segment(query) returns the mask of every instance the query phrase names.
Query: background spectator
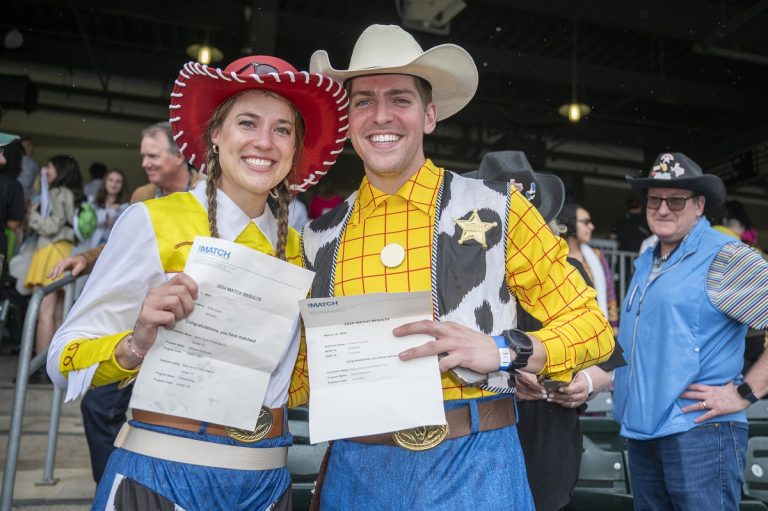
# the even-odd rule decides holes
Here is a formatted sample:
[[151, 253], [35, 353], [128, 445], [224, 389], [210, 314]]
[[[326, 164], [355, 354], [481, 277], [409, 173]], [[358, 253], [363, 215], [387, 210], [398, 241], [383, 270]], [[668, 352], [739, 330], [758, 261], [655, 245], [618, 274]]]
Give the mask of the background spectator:
[[748, 215], [745, 207], [740, 201], [734, 200], [730, 200], [725, 203], [726, 213], [724, 220], [724, 225], [737, 233], [742, 241], [754, 247], [759, 247], [757, 231], [753, 223]]
[[[48, 187], [48, 208], [38, 202], [30, 206], [29, 219], [29, 226], [38, 236], [35, 252], [30, 263], [25, 282], [25, 286], [37, 288], [50, 284], [53, 280], [48, 277], [49, 272], [62, 259], [69, 256], [73, 249], [75, 238], [72, 222], [76, 206], [85, 199], [82, 189], [82, 180], [77, 161], [69, 155], [59, 155], [51, 158], [42, 169], [42, 179], [46, 179]], [[61, 320], [63, 300], [63, 289], [44, 297], [41, 303], [36, 335], [36, 351], [41, 354], [49, 345], [54, 332]], [[47, 378], [44, 366], [33, 379], [42, 380]]]
[[95, 231], [87, 241], [88, 248], [93, 248], [106, 242], [113, 225], [119, 216], [129, 205], [128, 199], [129, 195], [125, 175], [120, 169], [111, 169], [105, 174], [101, 184], [91, 202], [96, 210], [98, 222]]
[[635, 510], [681, 509], [738, 509], [741, 496], [748, 432], [745, 409], [768, 391], [765, 367], [768, 360], [764, 354], [742, 380], [744, 340], [748, 325], [759, 330], [768, 329], [768, 264], [755, 250], [711, 228], [704, 214], [705, 207], [719, 207], [724, 201], [727, 192], [719, 176], [704, 173], [699, 165], [682, 153], [663, 153], [658, 156], [646, 178], [626, 176], [635, 193], [645, 193], [647, 222], [658, 239], [653, 249], [644, 251], [635, 262], [635, 270], [622, 306], [619, 341], [625, 350], [632, 350], [628, 366], [615, 370], [613, 404], [613, 415], [621, 426], [621, 435], [627, 439], [628, 465]]
[[22, 186], [25, 200], [29, 201], [34, 194], [34, 183], [39, 174], [40, 167], [34, 159], [34, 143], [29, 137], [22, 137], [20, 141], [23, 152], [21, 164], [21, 171], [18, 175], [18, 179]]
[[[118, 217], [129, 205], [128, 198], [129, 196], [124, 173], [118, 169], [111, 169], [105, 175], [95, 195], [89, 201], [94, 208], [96, 223], [93, 233], [85, 239], [81, 239], [82, 233], [76, 232], [77, 237], [81, 240], [71, 254], [77, 254], [105, 243]], [[87, 279], [83, 278], [76, 281], [75, 297], [79, 296], [85, 285]]]
[[595, 226], [592, 222], [589, 212], [578, 204], [570, 203], [565, 205], [557, 218], [558, 222], [567, 228], [564, 235], [569, 247], [569, 257], [581, 262], [597, 292], [598, 304], [616, 333], [618, 326], [618, 310], [616, 293], [612, 270], [607, 260], [600, 250], [593, 248], [589, 246]]
[[25, 210], [22, 186], [15, 178], [20, 168], [22, 150], [18, 141], [18, 136], [4, 133], [0, 133], [0, 262], [0, 278], [4, 279], [7, 274], [7, 265], [11, 255], [8, 250], [8, 237], [6, 230], [11, 231], [9, 235], [15, 238], [14, 231], [18, 230], [24, 220]]

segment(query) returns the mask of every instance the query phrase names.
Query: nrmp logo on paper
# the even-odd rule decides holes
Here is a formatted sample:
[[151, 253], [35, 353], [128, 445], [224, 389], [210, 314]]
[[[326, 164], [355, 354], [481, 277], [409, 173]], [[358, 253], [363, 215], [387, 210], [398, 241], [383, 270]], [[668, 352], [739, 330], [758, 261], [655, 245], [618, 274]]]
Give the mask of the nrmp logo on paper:
[[308, 308], [318, 308], [325, 307], [334, 306], [338, 305], [339, 302], [335, 300], [331, 301], [319, 302], [308, 302], [307, 304]]
[[204, 245], [200, 245], [198, 248], [198, 253], [212, 255], [224, 258], [229, 259], [231, 255], [231, 252], [223, 249], [216, 247]]

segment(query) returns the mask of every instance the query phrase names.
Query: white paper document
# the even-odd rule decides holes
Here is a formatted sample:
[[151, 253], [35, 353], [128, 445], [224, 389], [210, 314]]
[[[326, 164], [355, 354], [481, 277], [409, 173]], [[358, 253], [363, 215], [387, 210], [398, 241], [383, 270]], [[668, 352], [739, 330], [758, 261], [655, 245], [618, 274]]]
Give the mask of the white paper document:
[[153, 411], [251, 430], [255, 428], [271, 374], [290, 343], [299, 312], [298, 301], [306, 297], [315, 273], [230, 241], [205, 237], [195, 237], [184, 271], [197, 282], [199, 291], [193, 312], [170, 329], [160, 328], [154, 345], [147, 354], [134, 387], [130, 407]]
[[395, 337], [392, 333], [393, 329], [403, 324], [432, 318], [432, 305], [430, 292], [412, 293], [387, 293], [303, 300], [300, 305], [305, 325], [310, 383], [310, 409], [309, 426], [311, 443], [389, 432], [420, 426], [446, 424], [437, 356], [426, 357], [404, 362], [397, 357], [400, 352], [433, 339], [426, 335]]

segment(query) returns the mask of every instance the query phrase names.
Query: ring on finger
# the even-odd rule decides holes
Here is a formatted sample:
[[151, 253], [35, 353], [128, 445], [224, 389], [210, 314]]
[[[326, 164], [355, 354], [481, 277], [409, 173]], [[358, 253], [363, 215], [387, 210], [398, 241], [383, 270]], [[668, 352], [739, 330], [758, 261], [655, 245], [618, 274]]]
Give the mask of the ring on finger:
[[704, 400], [700, 402], [701, 409], [703, 410], [707, 408], [708, 408], [708, 406], [705, 400]]
[[570, 401], [568, 404], [569, 407], [571, 408], [575, 408], [576, 403], [574, 401]]

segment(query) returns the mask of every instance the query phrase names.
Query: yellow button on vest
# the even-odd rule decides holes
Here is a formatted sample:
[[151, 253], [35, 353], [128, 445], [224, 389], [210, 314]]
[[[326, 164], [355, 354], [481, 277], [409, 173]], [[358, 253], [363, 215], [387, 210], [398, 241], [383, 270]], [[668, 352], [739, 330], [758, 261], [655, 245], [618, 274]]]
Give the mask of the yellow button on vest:
[[405, 251], [403, 247], [396, 243], [390, 243], [383, 248], [380, 254], [380, 258], [383, 265], [390, 268], [396, 268], [404, 261], [405, 255]]

